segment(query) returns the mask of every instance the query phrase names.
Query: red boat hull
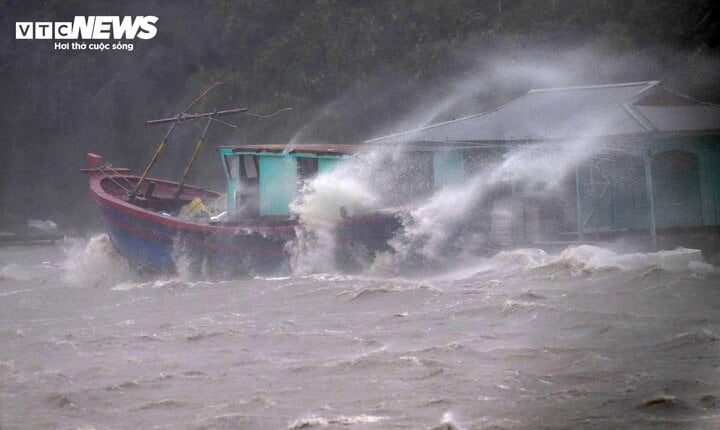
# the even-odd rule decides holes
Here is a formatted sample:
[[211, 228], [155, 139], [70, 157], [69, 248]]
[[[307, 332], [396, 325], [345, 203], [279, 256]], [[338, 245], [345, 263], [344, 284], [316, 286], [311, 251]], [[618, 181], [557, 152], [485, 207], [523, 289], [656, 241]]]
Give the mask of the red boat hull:
[[[126, 191], [137, 183], [138, 177], [127, 174], [127, 169], [104, 170], [98, 167], [84, 170], [89, 176], [89, 189], [112, 241], [119, 252], [136, 270], [144, 272], [176, 272], [180, 265], [186, 265], [190, 271], [216, 274], [227, 276], [280, 273], [289, 271], [290, 252], [287, 245], [296, 238], [296, 231], [300, 226], [297, 220], [291, 218], [247, 225], [214, 225], [186, 220], [163, 213], [163, 205], [175, 201], [176, 205], [183, 205], [197, 197], [205, 199], [221, 197], [218, 192], [186, 185], [178, 200], [171, 198], [177, 186], [175, 182], [153, 179], [146, 180], [154, 189], [150, 198], [139, 195], [144, 207], [129, 201]], [[387, 248], [387, 241], [401, 224], [392, 214], [375, 214], [346, 219], [338, 228], [340, 250], [360, 246], [370, 253]], [[339, 262], [341, 267], [355, 266]]]

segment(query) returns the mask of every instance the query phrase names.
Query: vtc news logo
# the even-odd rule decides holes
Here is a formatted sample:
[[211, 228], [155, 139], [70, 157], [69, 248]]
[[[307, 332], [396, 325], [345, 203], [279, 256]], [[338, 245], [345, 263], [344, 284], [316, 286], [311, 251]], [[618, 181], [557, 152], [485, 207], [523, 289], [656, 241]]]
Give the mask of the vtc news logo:
[[155, 16], [138, 16], [134, 17], [126, 16], [122, 17], [118, 16], [76, 16], [72, 22], [16, 22], [16, 39], [37, 39], [82, 40], [97, 39], [101, 40], [114, 39], [153, 39], [157, 33], [156, 24], [159, 18]]

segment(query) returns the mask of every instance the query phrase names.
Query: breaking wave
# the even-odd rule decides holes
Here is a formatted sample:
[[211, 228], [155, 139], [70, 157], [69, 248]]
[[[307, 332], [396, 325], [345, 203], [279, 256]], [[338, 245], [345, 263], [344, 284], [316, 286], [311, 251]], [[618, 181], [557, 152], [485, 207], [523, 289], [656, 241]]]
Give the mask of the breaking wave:
[[290, 205], [291, 212], [297, 215], [304, 228], [296, 230], [297, 238], [288, 247], [292, 256], [291, 265], [293, 273], [300, 275], [335, 269], [334, 256], [336, 244], [335, 225], [341, 218], [343, 212], [350, 216], [367, 211], [378, 209], [382, 206], [381, 193], [372, 185], [378, 176], [382, 176], [382, 164], [380, 154], [368, 154], [368, 156], [335, 166], [326, 171], [304, 184], [298, 196]]
[[[396, 208], [402, 215], [402, 226], [388, 244], [392, 249], [370, 257], [369, 270], [375, 273], [415, 273], [419, 270], [445, 267], [457, 259], [482, 255], [513, 244], [511, 228], [515, 221], [514, 209], [523, 198], [540, 198], [557, 194], [567, 175], [579, 164], [593, 156], [595, 145], [582, 141], [567, 145], [518, 149], [506, 154], [496, 164], [485, 166], [468, 177], [462, 186], [448, 186], [437, 189], [429, 196], [412, 198], [408, 196], [422, 178], [417, 172], [417, 161], [400, 149], [392, 153], [377, 151], [364, 154], [324, 172], [305, 184], [299, 196], [291, 205], [291, 212], [297, 215], [304, 227], [291, 247], [293, 273], [303, 274], [332, 269], [336, 244], [333, 227], [344, 212], [350, 215], [386, 208]], [[505, 193], [512, 187], [512, 194]]]
[[117, 251], [107, 234], [100, 234], [88, 240], [66, 237], [62, 247], [65, 257], [61, 265], [63, 270], [62, 278], [68, 285], [79, 286], [112, 286], [138, 278], [136, 273], [132, 270], [127, 262]]
[[346, 426], [356, 424], [367, 424], [376, 423], [386, 419], [388, 417], [361, 414], [363, 415], [349, 416], [339, 416], [332, 418], [327, 418], [312, 416], [310, 417], [297, 419], [288, 426], [288, 430], [296, 430], [317, 427], [324, 427], [332, 425], [342, 425]]
[[[455, 259], [486, 253], [490, 250], [507, 247], [512, 244], [512, 226], [515, 222], [513, 209], [523, 197], [538, 198], [556, 193], [565, 177], [577, 165], [593, 155], [593, 146], [582, 141], [572, 145], [551, 148], [545, 147], [519, 149], [507, 154], [495, 165], [486, 167], [471, 177], [461, 186], [441, 188], [431, 196], [410, 209], [409, 214], [404, 220], [403, 227], [390, 242], [392, 252], [379, 258], [378, 262], [386, 269], [404, 271], [408, 269], [413, 271], [428, 265], [443, 266]], [[497, 199], [498, 193], [512, 186], [513, 195]], [[484, 207], [489, 211], [481, 216]]]
[[[580, 275], [603, 271], [626, 271], [654, 269], [670, 272], [680, 272], [684, 271], [701, 274], [718, 274], [720, 270], [714, 266], [703, 261], [702, 251], [695, 249], [679, 248], [671, 250], [643, 253], [618, 253], [602, 247], [589, 245], [569, 246], [558, 254], [551, 254], [539, 248], [524, 248], [501, 251], [488, 258], [475, 257], [461, 260], [459, 267], [429, 275], [423, 278], [434, 281], [461, 280], [483, 275], [496, 275], [502, 277], [518, 272], [525, 272], [535, 270], [549, 270], [556, 274]], [[498, 285], [502, 283], [502, 279], [489, 280], [491, 284]]]
[[552, 259], [549, 264], [563, 266], [575, 270], [591, 271], [605, 269], [631, 270], [654, 267], [669, 271], [684, 270], [714, 270], [713, 266], [703, 262], [702, 251], [694, 249], [678, 248], [673, 250], [644, 253], [637, 253], [621, 254], [599, 247], [587, 245], [567, 248], [557, 257]]

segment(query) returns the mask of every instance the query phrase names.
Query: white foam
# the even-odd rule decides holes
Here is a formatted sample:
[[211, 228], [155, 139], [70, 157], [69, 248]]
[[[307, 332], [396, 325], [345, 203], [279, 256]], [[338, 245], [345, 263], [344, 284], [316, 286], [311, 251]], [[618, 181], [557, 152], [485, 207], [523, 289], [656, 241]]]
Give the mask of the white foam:
[[91, 238], [88, 242], [82, 239], [66, 238], [63, 247], [65, 259], [61, 264], [63, 271], [63, 279], [68, 285], [79, 286], [114, 286], [134, 279], [138, 276], [133, 272], [126, 260], [118, 253], [107, 234], [102, 234]]
[[415, 356], [411, 355], [402, 355], [404, 356], [400, 356], [397, 358], [401, 361], [409, 362], [417, 366], [422, 366], [422, 361]]
[[28, 222], [28, 229], [35, 230], [47, 233], [52, 232], [56, 232], [58, 228], [57, 224], [50, 220], [42, 220], [30, 219]]
[[24, 281], [53, 276], [57, 271], [56, 266], [48, 262], [44, 262], [40, 264], [25, 264], [11, 263], [3, 265], [0, 265], [0, 280], [11, 280]]
[[[484, 273], [506, 273], [518, 270], [526, 270], [544, 266], [553, 260], [551, 256], [541, 249], [527, 248], [502, 251], [487, 259], [474, 259], [464, 263], [459, 269], [452, 269], [443, 273], [425, 278], [432, 281], [462, 280]], [[502, 280], [495, 279], [488, 281], [495, 287], [502, 283]]]
[[334, 270], [334, 257], [336, 245], [335, 226], [342, 218], [341, 209], [350, 216], [380, 208], [380, 198], [371, 186], [373, 172], [377, 172], [380, 166], [379, 155], [368, 153], [364, 157], [340, 162], [328, 170], [323, 172], [304, 185], [298, 196], [290, 205], [291, 212], [297, 215], [303, 228], [296, 230], [296, 240], [288, 245], [292, 256], [291, 265], [293, 273], [302, 275], [319, 271]]
[[115, 285], [112, 289], [114, 291], [127, 291], [137, 289], [151, 288], [158, 289], [172, 289], [197, 288], [195, 287], [204, 288], [214, 285], [224, 284], [230, 282], [225, 280], [215, 282], [199, 280], [195, 281], [186, 280], [181, 277], [175, 277], [171, 278], [163, 278], [145, 282], [139, 281], [133, 281], [121, 282]]
[[452, 412], [448, 412], [450, 411], [444, 413], [439, 423], [442, 429], [453, 430], [462, 430], [462, 427], [458, 423]]
[[[570, 246], [556, 255], [547, 254], [544, 250], [531, 248], [502, 251], [487, 259], [482, 259], [474, 264], [468, 264], [464, 267], [431, 277], [430, 280], [458, 280], [467, 279], [479, 274], [490, 273], [508, 273], [520, 270], [530, 270], [545, 267], [564, 267], [569, 269], [573, 272], [591, 272], [599, 270], [619, 270], [624, 271], [655, 267], [668, 271], [691, 271], [699, 274], [718, 273], [718, 268], [703, 261], [701, 251], [696, 249], [678, 248], [674, 250], [670, 250], [646, 253], [632, 253], [622, 254], [600, 247], [589, 245]], [[498, 287], [503, 281], [498, 279], [489, 281], [493, 287]]]
[[543, 249], [527, 248], [518, 249], [499, 252], [485, 263], [489, 267], [516, 267], [526, 269], [530, 269], [543, 266], [547, 264], [551, 261], [551, 257]]
[[10, 263], [0, 267], [0, 280], [8, 279], [13, 280], [27, 280], [34, 279], [37, 275], [37, 274], [15, 263]]
[[561, 264], [566, 265], [572, 269], [588, 270], [609, 269], [631, 270], [654, 266], [668, 271], [685, 270], [701, 270], [705, 271], [714, 267], [702, 261], [702, 251], [694, 249], [678, 248], [674, 250], [642, 253], [619, 254], [603, 248], [589, 245], [582, 245], [568, 248], [549, 264]]
[[[692, 269], [691, 263], [694, 263], [693, 266], [697, 267], [698, 264], [703, 263], [702, 252], [696, 249], [689, 249], [680, 247], [674, 250], [657, 252], [648, 254], [650, 262], [666, 270], [681, 270]], [[703, 267], [711, 266], [709, 264]]]
[[111, 289], [114, 291], [126, 291], [143, 288], [148, 286], [152, 283], [146, 282], [121, 282], [116, 285]]
[[703, 262], [697, 261], [690, 261], [688, 264], [689, 269], [694, 272], [701, 273], [715, 273], [719, 270], [711, 264]]
[[[556, 194], [562, 185], [564, 179], [577, 165], [593, 155], [597, 148], [588, 141], [579, 141], [574, 143], [557, 147], [535, 146], [517, 149], [505, 155], [503, 159], [467, 179], [462, 186], [442, 188], [410, 210], [398, 235], [389, 242], [394, 251], [381, 256], [382, 269], [397, 267], [425, 267], [429, 264], [444, 264], [460, 255], [497, 246], [509, 246], [512, 242], [512, 227], [516, 222], [519, 202], [523, 198], [537, 198]], [[502, 193], [512, 185], [515, 194], [501, 199], [494, 197], [498, 192]]]
[[375, 423], [387, 419], [388, 417], [360, 414], [362, 415], [350, 416], [338, 416], [334, 418], [328, 418], [313, 416], [298, 419], [291, 423], [288, 427], [289, 430], [301, 429], [313, 427], [323, 427], [331, 425], [343, 425], [366, 424]]

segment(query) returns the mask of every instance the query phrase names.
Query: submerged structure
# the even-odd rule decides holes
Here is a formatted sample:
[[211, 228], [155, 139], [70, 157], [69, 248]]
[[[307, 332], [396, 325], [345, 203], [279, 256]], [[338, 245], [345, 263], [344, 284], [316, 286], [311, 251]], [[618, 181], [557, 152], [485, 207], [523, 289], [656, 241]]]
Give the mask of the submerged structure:
[[[567, 177], [560, 193], [548, 198], [517, 197], [513, 185], [496, 191], [478, 212], [478, 216], [488, 221], [490, 235], [502, 245], [595, 239], [599, 240], [631, 235], [646, 239], [652, 247], [693, 246], [715, 253], [720, 251], [720, 106], [701, 102], [662, 87], [658, 81], [533, 90], [497, 109], [367, 141], [378, 145], [404, 143], [410, 148], [425, 149], [424, 164], [436, 187], [459, 183], [483, 173], [487, 166], [497, 162], [512, 149], [536, 145], [591, 144], [594, 155], [575, 167], [575, 174]], [[499, 205], [504, 205], [511, 216], [504, 219], [493, 215]]]

